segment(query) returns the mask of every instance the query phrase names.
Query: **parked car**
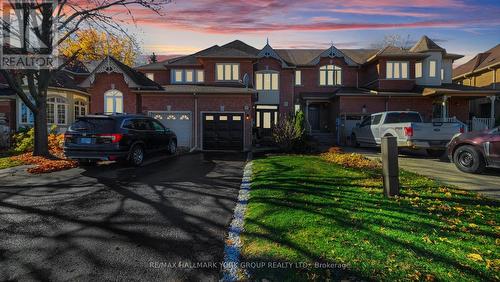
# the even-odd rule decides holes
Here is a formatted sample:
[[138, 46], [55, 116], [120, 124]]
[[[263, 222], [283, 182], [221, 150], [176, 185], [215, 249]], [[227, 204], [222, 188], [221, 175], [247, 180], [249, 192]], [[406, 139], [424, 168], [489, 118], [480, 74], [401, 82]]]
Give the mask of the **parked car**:
[[464, 134], [457, 135], [452, 139], [447, 148], [447, 153], [449, 158], [456, 166], [459, 170], [470, 173], [481, 173], [485, 167], [493, 167], [500, 168], [500, 126], [493, 129], [481, 132], [471, 132]]
[[424, 123], [422, 117], [418, 112], [408, 111], [387, 111], [373, 114], [365, 119], [353, 129], [351, 137], [352, 144], [356, 146], [365, 145], [377, 146], [381, 144], [381, 138], [387, 136], [392, 136], [397, 137], [398, 147], [416, 149], [426, 149], [430, 155], [440, 155], [444, 153], [447, 144], [455, 134], [464, 132], [464, 127], [461, 123], [449, 122], [440, 122]]
[[170, 154], [175, 154], [177, 149], [177, 138], [174, 132], [163, 126], [160, 122], [150, 117], [140, 115], [118, 114], [116, 115], [91, 115], [77, 118], [74, 124], [71, 125], [65, 134], [64, 149], [65, 155], [71, 159], [77, 160], [82, 164], [92, 164], [99, 160], [125, 160], [133, 165], [138, 166], [143, 163], [145, 155], [148, 153], [167, 150]]

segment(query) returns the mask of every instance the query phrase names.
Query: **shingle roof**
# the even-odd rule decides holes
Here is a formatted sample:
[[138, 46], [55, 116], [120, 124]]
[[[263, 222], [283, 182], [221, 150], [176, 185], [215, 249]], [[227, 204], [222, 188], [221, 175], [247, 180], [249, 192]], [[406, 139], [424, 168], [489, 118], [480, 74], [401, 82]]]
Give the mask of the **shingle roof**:
[[109, 56], [109, 59], [114, 62], [114, 63], [139, 86], [154, 89], [162, 89], [162, 87], [157, 83], [148, 78], [142, 73], [124, 64], [118, 60], [111, 56]]
[[63, 70], [56, 73], [49, 86], [54, 87], [61, 88], [72, 89], [84, 92], [86, 92], [85, 88], [80, 87], [75, 81], [72, 73], [67, 73], [69, 72]]
[[411, 52], [402, 48], [397, 47], [389, 45], [383, 48], [370, 57], [367, 61], [371, 61], [375, 59], [375, 58], [386, 57], [392, 57], [411, 58], [424, 58], [429, 56], [424, 54]]
[[223, 47], [235, 49], [242, 51], [254, 56], [257, 56], [260, 50], [257, 49], [239, 40], [235, 40], [222, 46]]
[[[294, 66], [306, 66], [313, 65], [312, 63], [319, 55], [325, 51], [325, 49], [275, 49], [276, 53], [288, 64]], [[368, 58], [379, 50], [373, 49], [339, 49], [343, 54], [350, 58], [355, 62], [359, 64], [365, 63]]]
[[500, 43], [494, 47], [482, 53], [477, 54], [476, 56], [464, 64], [458, 67], [453, 70], [453, 77], [461, 76], [461, 75], [472, 72], [500, 63]]
[[441, 47], [433, 41], [428, 37], [424, 35], [420, 39], [410, 50], [412, 52], [419, 52], [436, 51], [440, 51], [444, 53], [445, 49]]

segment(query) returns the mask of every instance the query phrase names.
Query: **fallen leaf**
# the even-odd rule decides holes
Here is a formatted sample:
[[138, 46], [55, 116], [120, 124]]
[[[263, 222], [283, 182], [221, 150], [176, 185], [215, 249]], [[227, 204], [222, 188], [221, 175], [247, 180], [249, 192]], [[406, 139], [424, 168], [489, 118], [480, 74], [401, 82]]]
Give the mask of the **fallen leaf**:
[[476, 253], [472, 253], [466, 256], [470, 259], [477, 262], [482, 261], [483, 261], [483, 259], [481, 255]]

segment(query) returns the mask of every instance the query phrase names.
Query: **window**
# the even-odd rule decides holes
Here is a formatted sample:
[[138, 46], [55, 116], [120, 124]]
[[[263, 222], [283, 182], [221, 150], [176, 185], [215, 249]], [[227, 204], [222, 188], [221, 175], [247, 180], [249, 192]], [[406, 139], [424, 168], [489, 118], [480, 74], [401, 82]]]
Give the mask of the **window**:
[[341, 85], [342, 79], [342, 70], [340, 67], [333, 65], [328, 65], [320, 67], [320, 76], [319, 83], [320, 81], [320, 86], [328, 86]]
[[380, 122], [382, 115], [380, 114], [378, 115], [376, 115], [372, 116], [372, 119], [371, 124], [374, 125], [378, 125]]
[[436, 77], [437, 67], [436, 61], [435, 60], [431, 60], [430, 62], [429, 60], [429, 77]]
[[56, 124], [63, 125], [67, 123], [67, 106], [66, 99], [62, 97], [51, 97], [47, 99], [47, 123], [52, 124]]
[[386, 65], [386, 79], [407, 79], [409, 78], [408, 71], [408, 66], [409, 66], [408, 62], [387, 62]]
[[34, 115], [30, 109], [22, 102], [21, 103], [21, 108], [20, 112], [21, 116], [21, 123], [26, 124], [33, 124], [34, 122]]
[[123, 113], [123, 95], [120, 91], [116, 90], [108, 90], [104, 95], [104, 105], [105, 113]]
[[441, 80], [444, 80], [444, 70], [445, 69], [441, 68]]
[[152, 122], [152, 126], [155, 131], [158, 132], [165, 132], [165, 127], [164, 129], [163, 125], [158, 122], [153, 120]]
[[256, 75], [256, 90], [279, 90], [279, 74], [276, 72], [257, 72]]
[[146, 73], [146, 77], [149, 79], [154, 81], [154, 73]]
[[301, 72], [300, 70], [296, 70], [295, 73], [295, 85], [298, 86], [302, 85], [301, 76]]
[[75, 120], [77, 117], [85, 116], [87, 112], [87, 104], [85, 101], [81, 100], [76, 100], [74, 104], [74, 116]]
[[186, 70], [180, 69], [175, 69], [177, 70], [173, 70], [172, 79], [172, 83], [185, 83], [190, 84], [195, 83], [199, 83], [204, 81], [204, 72], [203, 70], [199, 70], [187, 69]]
[[239, 79], [239, 64], [235, 63], [220, 63], [216, 64], [216, 77], [218, 81], [238, 81]]
[[415, 65], [415, 77], [417, 78], [421, 78], [422, 76], [422, 62], [417, 62]]

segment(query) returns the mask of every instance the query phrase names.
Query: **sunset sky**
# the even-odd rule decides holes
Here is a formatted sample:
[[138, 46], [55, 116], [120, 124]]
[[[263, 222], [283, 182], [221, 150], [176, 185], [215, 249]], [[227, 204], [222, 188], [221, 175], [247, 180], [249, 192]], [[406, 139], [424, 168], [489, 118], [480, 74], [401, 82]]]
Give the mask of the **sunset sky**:
[[264, 47], [267, 37], [274, 48], [326, 48], [332, 43], [339, 48], [368, 48], [373, 44], [381, 41], [385, 35], [398, 34], [405, 38], [409, 35], [410, 41], [417, 41], [423, 34], [427, 35], [450, 52], [467, 55], [462, 62], [479, 52], [484, 51], [500, 43], [500, 0], [323, 0], [303, 0], [299, 1], [277, 0], [235, 0], [231, 1], [213, 0], [201, 0], [187, 1], [177, 0], [165, 6], [161, 16], [146, 10], [133, 10], [136, 25], [129, 25], [130, 30], [136, 35], [141, 44], [143, 53], [149, 54], [153, 51], [158, 54], [184, 54], [191, 53], [216, 44], [223, 44], [236, 39], [240, 39], [258, 48]]

